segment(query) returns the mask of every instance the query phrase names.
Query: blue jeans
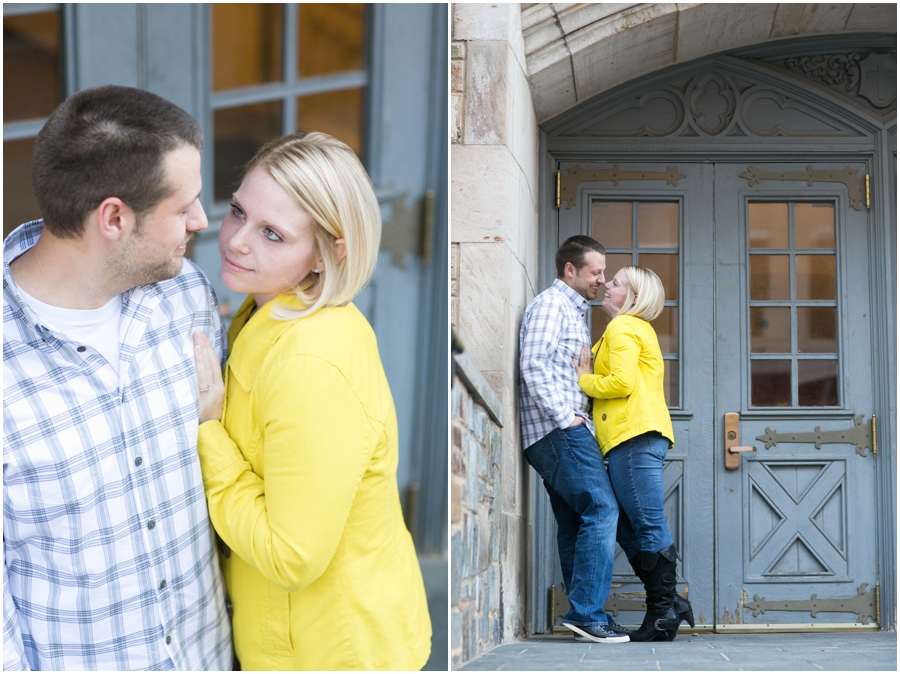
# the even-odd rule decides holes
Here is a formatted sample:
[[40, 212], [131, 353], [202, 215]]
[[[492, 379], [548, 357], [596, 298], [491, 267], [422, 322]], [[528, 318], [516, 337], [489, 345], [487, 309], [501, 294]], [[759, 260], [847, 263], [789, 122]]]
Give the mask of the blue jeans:
[[669, 447], [669, 440], [655, 432], [648, 432], [617, 445], [607, 453], [609, 477], [620, 508], [618, 524], [617, 541], [630, 560], [641, 551], [656, 553], [674, 544], [666, 522], [663, 506], [664, 495], [663, 476], [664, 460]]
[[525, 450], [526, 461], [542, 476], [558, 526], [557, 541], [561, 566], [571, 608], [564, 617], [564, 621], [579, 626], [607, 625], [609, 621], [603, 607], [610, 591], [613, 569], [618, 508], [599, 448], [591, 432], [583, 424], [567, 429], [556, 429]]

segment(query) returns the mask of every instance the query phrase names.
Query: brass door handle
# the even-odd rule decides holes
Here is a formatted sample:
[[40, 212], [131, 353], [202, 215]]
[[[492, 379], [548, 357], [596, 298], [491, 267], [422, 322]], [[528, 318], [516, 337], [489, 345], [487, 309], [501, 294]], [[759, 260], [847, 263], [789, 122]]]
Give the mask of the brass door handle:
[[734, 470], [740, 468], [740, 453], [745, 452], [752, 452], [756, 451], [754, 446], [740, 446], [740, 423], [739, 414], [735, 413], [726, 413], [724, 422], [725, 442], [725, 468], [729, 470]]

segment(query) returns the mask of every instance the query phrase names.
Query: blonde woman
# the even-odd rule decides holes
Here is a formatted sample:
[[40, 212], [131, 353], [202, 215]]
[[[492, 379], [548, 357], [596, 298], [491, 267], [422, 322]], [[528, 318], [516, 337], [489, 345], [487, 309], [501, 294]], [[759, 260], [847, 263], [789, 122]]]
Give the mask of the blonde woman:
[[227, 588], [232, 605], [235, 652], [243, 670], [421, 669], [429, 656], [431, 630], [424, 587], [413, 543], [403, 521], [397, 485], [398, 434], [395, 410], [371, 326], [350, 300], [366, 285], [375, 266], [380, 240], [380, 213], [372, 186], [359, 160], [347, 146], [323, 133], [282, 137], [263, 146], [247, 166], [219, 235], [223, 282], [231, 290], [249, 293], [228, 330], [230, 353], [223, 382], [214, 352], [199, 334], [195, 339], [201, 410], [198, 448], [212, 524], [228, 548], [223, 561]]
[[650, 270], [634, 266], [625, 266], [607, 284], [602, 306], [613, 318], [600, 341], [593, 347], [594, 367], [591, 372], [590, 355], [585, 347], [576, 366], [580, 389], [594, 399], [593, 413], [598, 444], [608, 464], [609, 477], [620, 508], [617, 539], [645, 587], [647, 611], [640, 629], [629, 636], [631, 641], [673, 640], [683, 619], [694, 625], [693, 614], [689, 603], [676, 594], [676, 550], [666, 523], [663, 507], [663, 466], [667, 451], [674, 443], [674, 434], [664, 395], [664, 364], [656, 333], [649, 322], [660, 316], [664, 305], [664, 289], [658, 276]]

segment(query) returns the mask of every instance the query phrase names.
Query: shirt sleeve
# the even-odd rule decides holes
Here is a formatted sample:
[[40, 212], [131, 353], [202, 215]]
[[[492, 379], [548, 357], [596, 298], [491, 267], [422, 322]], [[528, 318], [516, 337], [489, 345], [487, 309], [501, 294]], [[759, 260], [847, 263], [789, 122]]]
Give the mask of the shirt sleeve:
[[4, 607], [3, 616], [3, 670], [27, 671], [31, 669], [27, 659], [19, 625], [17, 610], [9, 587], [8, 572], [6, 564], [4, 551], [3, 586]]
[[[259, 408], [263, 427], [261, 443], [264, 454], [264, 479], [253, 472], [221, 423], [213, 420], [200, 426], [199, 452], [211, 519], [222, 540], [237, 554], [274, 584], [290, 592], [302, 589], [320, 577], [327, 568], [339, 544], [355, 495], [377, 444], [377, 435], [362, 405], [337, 367], [315, 356], [293, 356], [281, 362], [266, 382], [259, 382]], [[316, 383], [301, 394], [296, 382]]]
[[520, 357], [520, 375], [525, 383], [527, 392], [541, 412], [556, 423], [559, 428], [567, 428], [575, 419], [575, 412], [558, 390], [558, 383], [552, 375], [550, 363], [561, 340], [564, 320], [562, 312], [550, 302], [537, 307], [523, 327], [523, 336]]
[[632, 394], [635, 387], [639, 371], [639, 362], [641, 347], [640, 338], [635, 334], [626, 330], [609, 330], [605, 338], [609, 348], [609, 375], [584, 374], [579, 379], [579, 386], [589, 397], [604, 399], [624, 398]]

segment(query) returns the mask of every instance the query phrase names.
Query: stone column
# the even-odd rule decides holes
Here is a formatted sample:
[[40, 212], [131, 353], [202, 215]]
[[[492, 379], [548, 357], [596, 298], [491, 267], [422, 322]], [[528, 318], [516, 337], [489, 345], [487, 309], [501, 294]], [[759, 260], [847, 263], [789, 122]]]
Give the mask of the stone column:
[[497, 493], [492, 516], [499, 519], [497, 558], [501, 596], [500, 618], [503, 641], [523, 635], [528, 582], [526, 488], [529, 468], [524, 462], [520, 445], [517, 403], [518, 369], [518, 332], [524, 309], [536, 292], [537, 258], [538, 129], [527, 79], [519, 4], [458, 4], [453, 6], [451, 58], [451, 322], [465, 349], [497, 397], [501, 406], [500, 453], [495, 475], [490, 480]]

